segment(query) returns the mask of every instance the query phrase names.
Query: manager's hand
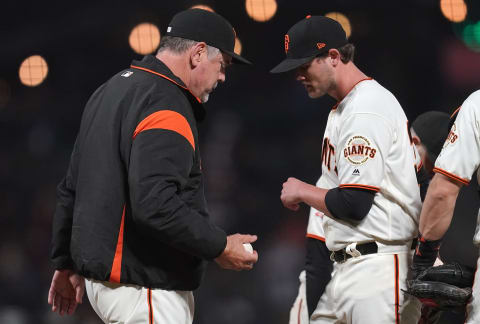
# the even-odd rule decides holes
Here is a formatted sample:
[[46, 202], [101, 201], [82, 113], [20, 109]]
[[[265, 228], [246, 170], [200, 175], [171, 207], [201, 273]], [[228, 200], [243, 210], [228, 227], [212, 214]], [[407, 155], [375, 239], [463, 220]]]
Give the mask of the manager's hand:
[[215, 260], [220, 267], [225, 269], [238, 271], [243, 270], [248, 270], [252, 269], [254, 264], [258, 261], [258, 256], [257, 251], [247, 252], [243, 245], [245, 243], [252, 243], [256, 241], [258, 236], [252, 235], [235, 234], [233, 235], [227, 236], [227, 243], [225, 248], [221, 255], [215, 259]]

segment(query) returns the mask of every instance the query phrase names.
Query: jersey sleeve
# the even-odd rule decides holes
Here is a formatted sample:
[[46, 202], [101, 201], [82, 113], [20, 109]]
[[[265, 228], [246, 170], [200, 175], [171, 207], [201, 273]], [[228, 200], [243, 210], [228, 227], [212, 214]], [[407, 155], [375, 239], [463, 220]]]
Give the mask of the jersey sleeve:
[[476, 96], [477, 101], [475, 103], [472, 97], [469, 97], [463, 104], [452, 127], [441, 152], [435, 163], [434, 173], [440, 173], [457, 181], [465, 185], [469, 184], [472, 175], [479, 166], [480, 162], [480, 142], [479, 121], [480, 108], [479, 104], [480, 100], [480, 91]]
[[356, 113], [347, 117], [341, 126], [336, 157], [338, 170], [339, 188], [357, 188], [370, 190], [376, 192], [380, 191], [380, 185], [384, 177], [385, 169], [385, 158], [392, 144], [392, 130], [385, 119], [375, 114], [367, 113]]

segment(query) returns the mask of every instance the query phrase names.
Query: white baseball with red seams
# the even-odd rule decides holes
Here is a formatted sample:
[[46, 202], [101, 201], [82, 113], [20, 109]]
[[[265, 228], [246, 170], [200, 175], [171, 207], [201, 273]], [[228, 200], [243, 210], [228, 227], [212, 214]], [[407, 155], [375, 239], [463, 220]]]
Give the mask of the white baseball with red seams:
[[252, 253], [253, 253], [253, 248], [251, 244], [249, 243], [243, 243], [244, 248], [247, 252]]

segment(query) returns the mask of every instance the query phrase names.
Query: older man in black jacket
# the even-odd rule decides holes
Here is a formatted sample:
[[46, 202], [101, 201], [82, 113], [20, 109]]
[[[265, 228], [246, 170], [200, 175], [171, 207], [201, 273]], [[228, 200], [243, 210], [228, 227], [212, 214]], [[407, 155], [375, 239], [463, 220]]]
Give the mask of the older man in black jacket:
[[219, 82], [225, 82], [225, 69], [231, 62], [250, 63], [233, 52], [235, 33], [231, 25], [218, 14], [196, 9], [179, 12], [171, 21], [156, 56], [148, 56], [115, 75], [94, 93], [86, 105], [66, 176], [58, 187], [58, 200], [53, 222], [52, 260], [56, 269], [49, 294], [49, 301], [53, 310], [62, 313], [72, 313], [81, 301], [85, 285], [92, 306], [105, 323], [157, 322], [162, 323], [191, 323], [193, 319], [193, 290], [199, 286], [208, 260], [215, 260], [222, 268], [237, 270], [251, 269], [258, 258], [257, 252], [247, 253], [242, 244], [256, 241], [255, 235], [228, 235], [210, 221], [205, 201], [196, 122], [205, 116], [203, 104]]

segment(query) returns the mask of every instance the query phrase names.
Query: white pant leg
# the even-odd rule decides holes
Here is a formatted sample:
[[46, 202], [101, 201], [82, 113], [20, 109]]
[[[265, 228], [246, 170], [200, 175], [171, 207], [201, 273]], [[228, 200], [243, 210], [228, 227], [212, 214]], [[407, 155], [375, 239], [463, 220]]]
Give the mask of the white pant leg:
[[309, 320], [307, 304], [306, 295], [306, 273], [303, 269], [299, 277], [300, 284], [298, 294], [292, 307], [290, 311], [290, 315], [289, 324], [308, 324]]
[[[465, 323], [468, 324], [480, 323], [480, 281], [478, 277], [477, 278], [478, 273], [478, 269], [480, 265], [480, 257], [477, 261], [477, 268], [475, 274], [475, 278], [472, 290], [472, 297], [466, 308], [467, 314], [467, 318]], [[480, 211], [479, 214], [480, 216]]]
[[88, 298], [94, 310], [104, 323], [113, 324], [189, 324], [193, 323], [193, 316], [194, 308], [193, 295], [191, 291], [169, 291], [158, 289], [150, 289], [133, 285], [116, 284], [86, 279], [85, 281]]
[[[335, 263], [333, 277], [326, 289], [326, 301], [322, 297], [317, 308], [311, 318], [311, 323], [318, 324], [322, 323], [371, 324], [387, 324], [416, 323], [420, 314], [419, 306], [415, 308], [413, 302], [410, 307], [401, 290], [406, 288], [406, 279], [409, 269], [410, 259], [410, 253], [404, 252], [398, 254], [378, 253], [352, 258], [341, 264]], [[402, 316], [410, 317], [409, 321], [401, 320]], [[329, 303], [333, 310], [329, 310]]]

